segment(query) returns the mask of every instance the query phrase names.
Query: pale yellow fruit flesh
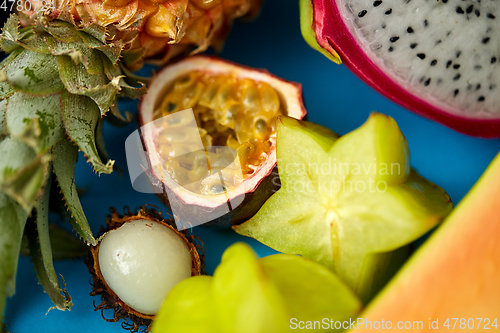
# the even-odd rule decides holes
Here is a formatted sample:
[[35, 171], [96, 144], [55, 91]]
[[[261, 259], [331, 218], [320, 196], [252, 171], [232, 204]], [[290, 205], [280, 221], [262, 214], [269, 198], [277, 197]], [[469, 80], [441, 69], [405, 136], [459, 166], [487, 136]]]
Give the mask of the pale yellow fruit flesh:
[[164, 299], [172, 288], [182, 280], [191, 276], [192, 259], [188, 248], [184, 241], [173, 231], [167, 227], [157, 222], [146, 220], [137, 220], [126, 223], [120, 227], [107, 233], [100, 242], [98, 258], [100, 270], [105, 281], [115, 294], [126, 304], [142, 314], [153, 315], [159, 310]]
[[[164, 168], [174, 181], [194, 192], [206, 195], [219, 194], [226, 191], [228, 187], [236, 187], [253, 174], [266, 161], [274, 144], [276, 136], [276, 116], [286, 114], [277, 91], [265, 82], [257, 82], [250, 79], [199, 71], [194, 71], [177, 79], [165, 94], [155, 113], [155, 118], [162, 128], [155, 136], [155, 146], [163, 161]], [[212, 146], [225, 146], [231, 149], [206, 150], [193, 153], [199, 140], [198, 135], [187, 135], [191, 122], [188, 112], [185, 119], [179, 116], [174, 125], [170, 120], [172, 115], [190, 108], [193, 110], [202, 143], [205, 149]], [[223, 182], [222, 187], [220, 176]], [[223, 173], [219, 174], [223, 168]]]

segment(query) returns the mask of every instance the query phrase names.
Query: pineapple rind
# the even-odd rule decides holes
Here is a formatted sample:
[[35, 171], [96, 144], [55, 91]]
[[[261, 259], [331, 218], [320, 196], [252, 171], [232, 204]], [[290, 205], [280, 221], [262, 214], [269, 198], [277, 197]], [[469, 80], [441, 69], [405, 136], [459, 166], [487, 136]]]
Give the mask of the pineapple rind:
[[[131, 70], [137, 70], [146, 62], [163, 65], [179, 54], [193, 54], [202, 52], [211, 47], [217, 50], [221, 49], [234, 20], [238, 18], [254, 18], [258, 13], [263, 0], [215, 0], [210, 2], [191, 0], [133, 0], [129, 1], [87, 0], [52, 0], [50, 5], [56, 9], [47, 12], [48, 17], [59, 18], [83, 29], [95, 30], [98, 34], [100, 42], [109, 41], [123, 41], [124, 50], [140, 50], [133, 61], [128, 60], [124, 62]], [[41, 3], [30, 0], [22, 0], [32, 2], [31, 8], [38, 8]], [[26, 12], [25, 15], [31, 16], [34, 12]], [[107, 34], [101, 34], [105, 27]]]

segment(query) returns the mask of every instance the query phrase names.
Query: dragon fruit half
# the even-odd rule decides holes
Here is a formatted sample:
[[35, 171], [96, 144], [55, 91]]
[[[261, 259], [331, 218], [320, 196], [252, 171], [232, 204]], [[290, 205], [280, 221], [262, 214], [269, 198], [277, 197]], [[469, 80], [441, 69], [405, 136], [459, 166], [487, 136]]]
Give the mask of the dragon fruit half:
[[488, 138], [500, 137], [500, 23], [500, 4], [493, 0], [316, 0], [301, 0], [301, 26], [304, 37], [309, 44], [337, 63], [344, 62], [350, 70], [379, 92], [406, 108], [458, 131], [469, 135]]

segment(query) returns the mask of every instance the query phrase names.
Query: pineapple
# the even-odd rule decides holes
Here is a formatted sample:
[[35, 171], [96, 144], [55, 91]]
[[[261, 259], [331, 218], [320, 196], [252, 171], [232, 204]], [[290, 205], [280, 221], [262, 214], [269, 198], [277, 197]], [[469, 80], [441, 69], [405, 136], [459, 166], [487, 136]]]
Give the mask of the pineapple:
[[97, 174], [112, 172], [114, 162], [108, 158], [103, 142], [103, 117], [118, 123], [131, 121], [131, 114], [121, 115], [117, 106], [118, 96], [136, 98], [145, 93], [146, 88], [131, 71], [139, 69], [146, 60], [161, 65], [176, 55], [201, 52], [209, 47], [220, 48], [233, 18], [255, 15], [262, 0], [54, 0], [49, 6], [35, 8], [45, 2], [39, 1], [23, 7], [34, 9], [11, 15], [0, 34], [0, 48], [9, 54], [0, 64], [0, 318], [3, 313], [6, 297], [14, 294], [17, 263], [23, 233], [28, 237], [30, 253], [39, 281], [54, 303], [55, 309], [66, 310], [72, 306], [71, 299], [57, 277], [52, 263], [51, 242], [49, 238], [48, 209], [57, 202], [62, 206], [78, 235], [88, 244], [96, 243], [79, 201], [74, 179], [75, 164], [80, 149]]
[[[127, 46], [134, 51], [134, 56], [124, 57], [125, 64], [132, 70], [138, 70], [146, 58], [148, 62], [158, 65], [163, 65], [174, 57], [184, 53], [194, 54], [205, 51], [209, 47], [220, 50], [234, 18], [244, 17], [251, 18], [258, 13], [262, 0], [53, 0], [52, 5], [54, 9], [52, 13], [56, 15], [61, 10], [70, 8], [77, 24], [83, 26], [93, 23], [103, 27], [108, 27], [112, 36], [133, 41]], [[42, 6], [43, 2], [32, 0], [33, 4], [24, 8], [35, 8]]]

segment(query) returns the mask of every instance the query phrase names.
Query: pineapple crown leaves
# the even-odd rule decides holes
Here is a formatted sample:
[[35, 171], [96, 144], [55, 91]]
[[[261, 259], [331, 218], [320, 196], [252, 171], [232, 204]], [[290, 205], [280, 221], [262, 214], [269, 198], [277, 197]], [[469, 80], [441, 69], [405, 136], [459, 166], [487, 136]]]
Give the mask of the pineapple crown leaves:
[[[139, 87], [130, 85], [129, 82], [137, 84], [136, 78], [127, 79], [119, 60], [124, 45], [118, 41], [112, 44], [101, 42], [105, 39], [106, 29], [91, 24], [83, 28], [78, 28], [68, 22], [57, 19], [52, 20], [41, 14], [30, 20], [35, 21], [34, 25], [21, 28], [18, 15], [11, 15], [0, 36], [0, 44], [5, 51], [16, 54], [6, 59], [2, 70], [6, 72], [7, 81], [0, 83], [0, 98], [8, 98], [9, 110], [27, 103], [22, 101], [25, 93], [31, 96], [25, 100], [38, 99], [38, 104], [32, 104], [31, 117], [35, 115], [44, 106], [48, 93], [53, 95], [51, 108], [56, 110], [56, 96], [60, 96], [62, 122], [48, 127], [53, 131], [62, 128], [80, 148], [97, 173], [108, 173], [112, 171], [113, 162], [107, 161], [101, 162], [95, 142], [95, 128], [98, 120], [95, 116], [95, 105], [98, 109], [98, 116], [105, 116], [109, 110], [122, 121], [130, 120], [129, 116], [123, 117], [117, 112], [116, 101], [118, 96], [123, 95], [133, 98], [137, 98], [146, 92], [146, 86], [140, 82]], [[50, 141], [45, 150], [61, 139], [63, 130], [59, 130], [57, 140]], [[12, 134], [19, 135], [19, 129]], [[24, 113], [23, 118], [29, 118]], [[6, 110], [7, 118], [10, 113]], [[82, 108], [83, 104], [89, 108]], [[69, 97], [67, 93], [75, 96]]]
[[[105, 28], [92, 23], [80, 28], [75, 25], [71, 15], [65, 16], [61, 14], [52, 19], [38, 12], [30, 21], [34, 21], [33, 25], [22, 27], [18, 15], [12, 14], [7, 21], [0, 36], [0, 46], [5, 52], [9, 53], [20, 47], [39, 53], [49, 53], [54, 56], [69, 55], [80, 52], [85, 64], [85, 71], [89, 74], [102, 74], [109, 77], [109, 68], [113, 67], [121, 72], [121, 67], [117, 65], [124, 52], [127, 56], [128, 61], [135, 60], [141, 56], [140, 51], [126, 50], [128, 45], [133, 42], [135, 38], [125, 40], [117, 38], [106, 38], [107, 32]], [[98, 85], [98, 81], [101, 77], [88, 75], [82, 79], [81, 88]], [[105, 56], [112, 66], [104, 66], [97, 58], [101, 55]], [[143, 84], [137, 89], [145, 92]]]
[[38, 279], [59, 310], [69, 309], [71, 301], [64, 288], [64, 282], [61, 288], [52, 265], [52, 256], [47, 247], [51, 244], [46, 232], [47, 195], [50, 191], [50, 182], [52, 178], [62, 194], [65, 212], [77, 233], [88, 244], [96, 244], [79, 200], [75, 182], [75, 164], [80, 150], [97, 173], [112, 173], [114, 161], [108, 159], [102, 136], [103, 117], [108, 111], [112, 119], [119, 119], [123, 122], [131, 120], [129, 116], [122, 117], [117, 108], [117, 97], [123, 95], [135, 98], [145, 93], [145, 84], [137, 84], [136, 78], [123, 71], [121, 57], [125, 44], [119, 41], [107, 42], [106, 29], [92, 24], [80, 28], [73, 24], [71, 15], [61, 13], [37, 13], [31, 17], [22, 14], [10, 16], [0, 35], [0, 47], [9, 54], [0, 64], [0, 70], [3, 74], [0, 83], [0, 176], [0, 234], [12, 234], [12, 246], [4, 247], [4, 240], [0, 238], [0, 314], [3, 310], [6, 294], [13, 294], [13, 284], [20, 241], [28, 216], [34, 208], [36, 218], [25, 227], [30, 243], [30, 251]]

